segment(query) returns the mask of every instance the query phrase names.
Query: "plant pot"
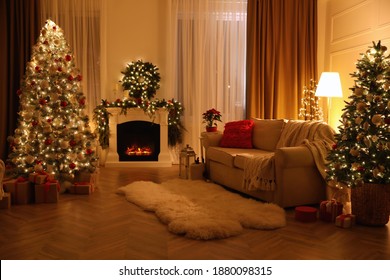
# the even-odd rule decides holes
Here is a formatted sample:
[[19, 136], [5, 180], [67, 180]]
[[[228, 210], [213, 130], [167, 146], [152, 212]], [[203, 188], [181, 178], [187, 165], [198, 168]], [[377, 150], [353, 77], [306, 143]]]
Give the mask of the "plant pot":
[[351, 202], [352, 212], [356, 217], [356, 221], [358, 224], [370, 226], [383, 226], [387, 224], [389, 220], [390, 210], [390, 184], [374, 184], [366, 183], [360, 187], [356, 187], [352, 188], [351, 193]]
[[206, 126], [206, 131], [209, 132], [216, 132], [217, 130], [217, 126], [213, 126], [213, 127]]

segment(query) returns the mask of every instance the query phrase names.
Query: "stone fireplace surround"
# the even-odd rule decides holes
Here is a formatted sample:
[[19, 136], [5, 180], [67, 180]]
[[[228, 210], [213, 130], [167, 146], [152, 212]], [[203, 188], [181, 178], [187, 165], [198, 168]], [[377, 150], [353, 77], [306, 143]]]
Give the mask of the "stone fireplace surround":
[[[108, 111], [111, 115], [109, 119], [109, 126], [110, 130], [108, 154], [106, 159], [105, 166], [110, 167], [168, 167], [172, 166], [172, 162], [168, 145], [168, 112], [162, 109], [158, 110], [152, 118], [145, 113], [142, 109], [136, 108], [128, 109], [126, 114], [121, 114], [121, 108], [107, 108]], [[153, 122], [160, 125], [160, 152], [158, 156], [158, 161], [120, 161], [117, 151], [117, 125], [130, 121], [144, 121]]]

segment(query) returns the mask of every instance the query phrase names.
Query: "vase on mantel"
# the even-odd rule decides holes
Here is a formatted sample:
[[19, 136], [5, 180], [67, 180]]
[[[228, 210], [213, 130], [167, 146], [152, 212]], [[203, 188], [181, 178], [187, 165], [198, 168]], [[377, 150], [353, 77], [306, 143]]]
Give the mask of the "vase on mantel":
[[217, 126], [206, 126], [206, 131], [209, 132], [216, 132], [217, 130]]

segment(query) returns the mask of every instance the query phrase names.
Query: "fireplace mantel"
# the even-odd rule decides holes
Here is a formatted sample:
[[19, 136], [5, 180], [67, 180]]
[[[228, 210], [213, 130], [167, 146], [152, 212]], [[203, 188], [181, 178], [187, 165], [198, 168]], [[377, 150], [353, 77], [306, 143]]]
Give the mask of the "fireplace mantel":
[[[128, 109], [126, 114], [121, 114], [121, 108], [106, 108], [111, 115], [109, 119], [109, 127], [110, 131], [108, 152], [105, 164], [108, 167], [168, 167], [172, 166], [172, 162], [169, 151], [168, 142], [168, 112], [162, 109], [158, 110], [153, 117], [148, 116], [142, 109], [136, 108]], [[120, 161], [117, 149], [117, 125], [123, 123], [130, 121], [144, 121], [153, 122], [160, 125], [160, 152], [158, 157], [158, 161]]]

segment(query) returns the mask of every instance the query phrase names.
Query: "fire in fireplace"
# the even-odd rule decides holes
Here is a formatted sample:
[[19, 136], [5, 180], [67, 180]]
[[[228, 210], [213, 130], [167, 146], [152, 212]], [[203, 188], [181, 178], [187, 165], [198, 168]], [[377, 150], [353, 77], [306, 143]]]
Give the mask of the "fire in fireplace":
[[158, 161], [158, 156], [160, 152], [160, 125], [152, 122], [144, 121], [129, 121], [117, 125], [117, 150], [119, 157], [119, 161]]

